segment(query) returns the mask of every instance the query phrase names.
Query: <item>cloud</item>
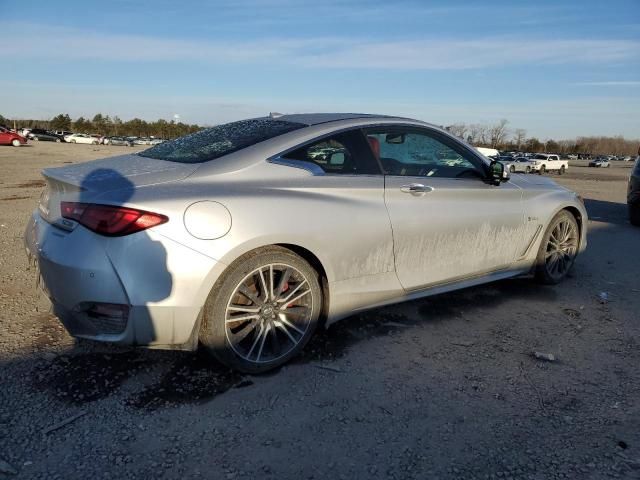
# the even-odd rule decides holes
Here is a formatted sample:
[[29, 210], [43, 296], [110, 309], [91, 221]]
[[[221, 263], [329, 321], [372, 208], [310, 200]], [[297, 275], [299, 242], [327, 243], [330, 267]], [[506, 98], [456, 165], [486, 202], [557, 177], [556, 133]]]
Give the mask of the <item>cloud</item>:
[[20, 48], [0, 50], [0, 58], [59, 58], [63, 61], [99, 60], [105, 62], [199, 62], [211, 64], [272, 65], [300, 66], [311, 69], [351, 69], [458, 70], [523, 65], [594, 64], [602, 65], [640, 58], [640, 41], [632, 40], [556, 39], [541, 39], [537, 37], [497, 36], [474, 39], [425, 39], [394, 41], [377, 41], [369, 38], [337, 37], [303, 38], [285, 37], [244, 41], [222, 40], [193, 40], [125, 34], [113, 34], [31, 24], [0, 22], [0, 29], [7, 38], [21, 38]]
[[596, 81], [578, 82], [572, 83], [572, 85], [581, 86], [605, 86], [603, 87], [612, 86], [640, 86], [640, 81], [634, 80], [627, 81]]

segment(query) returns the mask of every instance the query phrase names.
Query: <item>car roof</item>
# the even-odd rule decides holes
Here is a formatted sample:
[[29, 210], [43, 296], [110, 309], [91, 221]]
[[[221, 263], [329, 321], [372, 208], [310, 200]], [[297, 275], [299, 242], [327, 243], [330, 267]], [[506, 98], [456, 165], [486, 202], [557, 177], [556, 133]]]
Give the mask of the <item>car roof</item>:
[[373, 120], [377, 119], [384, 120], [406, 120], [415, 121], [417, 120], [401, 117], [375, 114], [353, 113], [314, 113], [286, 114], [282, 115], [273, 113], [268, 117], [275, 119], [303, 124], [309, 126], [344, 120], [353, 120], [360, 119]]

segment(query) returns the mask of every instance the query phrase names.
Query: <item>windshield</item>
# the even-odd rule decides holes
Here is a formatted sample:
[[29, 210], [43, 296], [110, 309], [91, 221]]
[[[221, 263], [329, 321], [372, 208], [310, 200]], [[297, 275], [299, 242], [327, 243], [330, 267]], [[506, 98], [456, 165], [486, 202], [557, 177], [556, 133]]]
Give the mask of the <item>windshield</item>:
[[546, 155], [538, 154], [533, 157], [534, 159], [538, 159], [545, 160], [547, 159], [547, 156]]
[[258, 143], [304, 127], [304, 124], [266, 118], [259, 118], [234, 122], [210, 128], [170, 141], [159, 144], [139, 153], [140, 156], [156, 159], [184, 163], [200, 163], [215, 159]]

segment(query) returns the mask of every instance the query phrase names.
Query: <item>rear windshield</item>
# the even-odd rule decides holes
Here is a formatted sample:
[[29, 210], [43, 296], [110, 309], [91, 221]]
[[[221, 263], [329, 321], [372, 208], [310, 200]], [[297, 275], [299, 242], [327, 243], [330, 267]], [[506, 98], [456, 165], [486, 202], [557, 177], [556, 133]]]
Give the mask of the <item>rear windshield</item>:
[[139, 153], [140, 156], [156, 159], [184, 163], [200, 163], [215, 159], [255, 144], [303, 127], [304, 124], [266, 118], [261, 118], [234, 122], [210, 128], [170, 141], [159, 144]]

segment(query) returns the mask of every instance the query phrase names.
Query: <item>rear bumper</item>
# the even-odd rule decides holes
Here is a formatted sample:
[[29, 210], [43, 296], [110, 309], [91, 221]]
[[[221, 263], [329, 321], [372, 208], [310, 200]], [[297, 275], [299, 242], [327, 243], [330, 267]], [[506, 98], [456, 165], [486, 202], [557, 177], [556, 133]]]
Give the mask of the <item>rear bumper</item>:
[[[149, 230], [124, 237], [112, 238], [102, 237], [80, 226], [69, 232], [50, 225], [34, 212], [28, 223], [24, 237], [27, 254], [37, 263], [43, 286], [53, 305], [54, 312], [72, 336], [119, 344], [148, 346], [158, 348], [179, 348], [190, 343], [207, 291], [202, 286], [216, 265], [215, 261]], [[129, 313], [122, 318], [97, 316], [92, 309], [97, 304], [121, 304]]]

